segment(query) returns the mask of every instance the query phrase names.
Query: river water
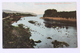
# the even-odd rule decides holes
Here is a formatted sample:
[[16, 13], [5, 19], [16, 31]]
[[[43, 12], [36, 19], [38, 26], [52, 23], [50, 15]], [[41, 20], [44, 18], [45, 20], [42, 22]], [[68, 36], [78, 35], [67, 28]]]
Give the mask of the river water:
[[[68, 28], [64, 27], [65, 28], [54, 27], [56, 28], [50, 28], [46, 27], [44, 22], [46, 21], [42, 19], [39, 18], [43, 16], [42, 15], [38, 15], [35, 17], [26, 17], [20, 18], [22, 19], [16, 22], [18, 23], [15, 22], [11, 25], [16, 26], [19, 24], [23, 24], [25, 28], [28, 27], [31, 29], [31, 35], [33, 35], [29, 38], [32, 39], [35, 41], [41, 40], [41, 43], [36, 43], [36, 47], [35, 45], [34, 48], [53, 48], [53, 44], [51, 42], [55, 40], [62, 42], [65, 42], [69, 44], [69, 46], [67, 47], [64, 46], [64, 48], [76, 48], [77, 46], [77, 29], [76, 28], [72, 26], [68, 26]], [[41, 25], [29, 23], [28, 21], [31, 21], [29, 20], [38, 21], [36, 22], [40, 24]], [[48, 39], [49, 36], [51, 39]]]

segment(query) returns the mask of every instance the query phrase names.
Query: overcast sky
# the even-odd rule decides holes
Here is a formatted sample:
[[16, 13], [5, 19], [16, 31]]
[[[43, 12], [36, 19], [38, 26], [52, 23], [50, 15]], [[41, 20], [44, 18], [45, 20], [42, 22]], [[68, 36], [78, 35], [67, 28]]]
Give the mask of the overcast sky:
[[43, 3], [39, 2], [31, 2], [33, 3], [29, 2], [31, 3], [27, 2], [29, 3], [25, 2], [3, 2], [2, 5], [2, 9], [9, 10], [17, 11], [26, 12], [30, 12], [38, 14], [44, 14], [44, 11], [47, 9], [56, 9], [58, 11], [72, 11], [76, 10], [76, 3], [74, 2], [50, 2], [52, 3], [48, 2], [50, 3], [46, 2], [41, 2]]

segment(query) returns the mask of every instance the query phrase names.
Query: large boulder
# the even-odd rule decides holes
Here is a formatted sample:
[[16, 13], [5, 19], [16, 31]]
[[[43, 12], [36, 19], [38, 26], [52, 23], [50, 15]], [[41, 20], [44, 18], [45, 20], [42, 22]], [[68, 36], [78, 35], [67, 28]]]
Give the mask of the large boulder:
[[57, 15], [57, 10], [55, 9], [50, 9], [46, 10], [43, 16], [44, 17], [53, 17]]

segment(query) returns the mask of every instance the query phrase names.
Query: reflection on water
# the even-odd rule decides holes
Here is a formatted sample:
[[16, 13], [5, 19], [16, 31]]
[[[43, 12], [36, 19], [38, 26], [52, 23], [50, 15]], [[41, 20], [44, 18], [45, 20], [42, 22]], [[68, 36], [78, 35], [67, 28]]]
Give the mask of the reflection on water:
[[71, 26], [76, 28], [76, 22], [68, 21], [60, 21], [56, 20], [44, 19], [44, 22], [46, 27], [51, 28], [51, 27], [54, 28], [58, 27], [63, 28], [64, 28], [65, 25], [66, 29], [68, 29], [68, 26]]
[[[26, 17], [20, 18], [22, 19], [17, 22], [18, 23], [14, 23], [11, 25], [17, 26], [19, 24], [24, 24], [24, 27], [26, 27], [26, 26], [30, 28], [31, 29], [30, 32], [31, 30], [31, 35], [33, 35], [29, 38], [32, 39], [35, 41], [38, 41], [38, 39], [40, 43], [36, 43], [36, 46], [33, 47], [38, 48], [53, 48], [55, 44], [51, 43], [56, 40], [59, 41], [59, 44], [56, 45], [62, 45], [59, 47], [63, 46], [61, 47], [67, 48], [76, 48], [77, 46], [77, 36], [76, 32], [77, 33], [76, 26], [75, 22], [74, 24], [71, 24], [71, 22], [67, 23], [51, 20], [44, 20], [39, 18], [43, 16], [41, 15], [36, 16], [38, 17]], [[67, 47], [64, 46], [65, 43], [68, 45]], [[64, 43], [61, 42], [66, 42]]]

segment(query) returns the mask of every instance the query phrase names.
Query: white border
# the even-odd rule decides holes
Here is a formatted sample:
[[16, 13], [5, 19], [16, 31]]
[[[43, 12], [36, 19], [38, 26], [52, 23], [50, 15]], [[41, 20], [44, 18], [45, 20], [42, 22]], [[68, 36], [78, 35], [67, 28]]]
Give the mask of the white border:
[[[17, 52], [22, 53], [80, 53], [80, 31], [79, 33], [80, 29], [80, 20], [79, 22], [80, 18], [80, 14], [79, 16], [80, 12], [80, 1], [78, 0], [54, 0], [56, 1], [52, 0], [3, 0], [1, 1], [0, 2], [0, 53], [19, 53]], [[78, 48], [59, 48], [47, 49], [41, 48], [43, 49], [3, 49], [2, 46], [2, 2], [77, 2], [77, 34], [78, 44]]]

